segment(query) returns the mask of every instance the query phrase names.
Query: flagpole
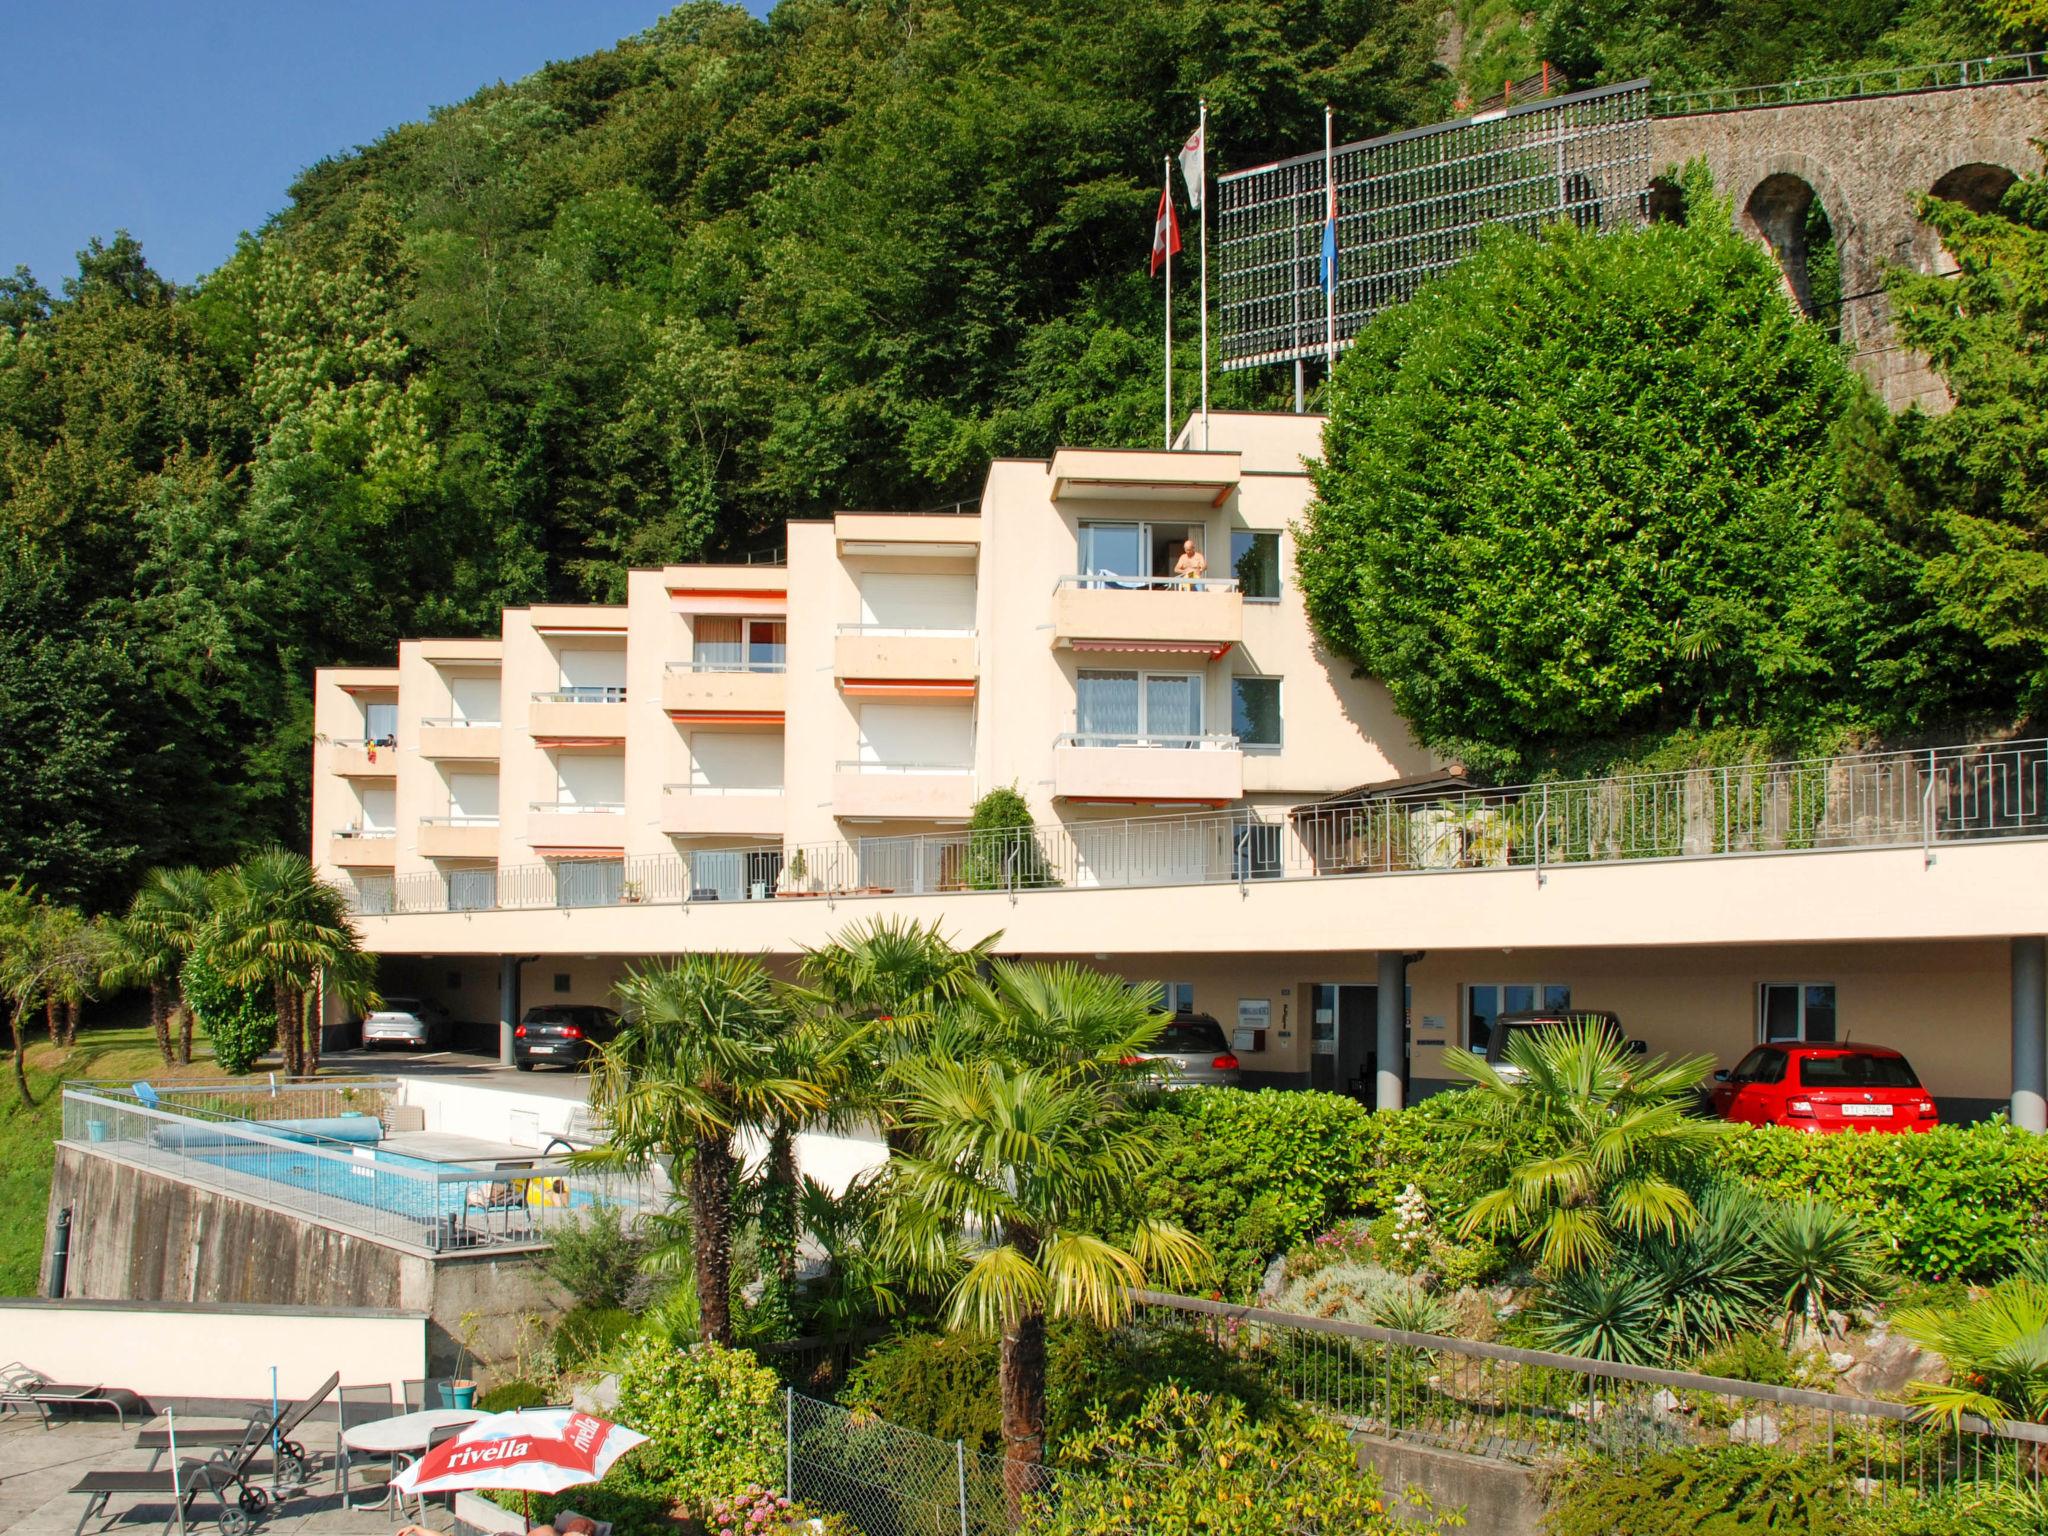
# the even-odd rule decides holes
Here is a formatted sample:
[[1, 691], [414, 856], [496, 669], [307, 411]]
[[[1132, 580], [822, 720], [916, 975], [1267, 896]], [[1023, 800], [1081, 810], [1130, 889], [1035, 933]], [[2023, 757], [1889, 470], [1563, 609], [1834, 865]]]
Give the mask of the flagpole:
[[[1329, 221], [1334, 245], [1336, 198], [1334, 184], [1333, 137], [1333, 110], [1326, 104], [1325, 115], [1326, 217]], [[1336, 284], [1334, 269], [1325, 272], [1326, 306], [1326, 373], [1334, 368], [1335, 350], [1334, 316]]]
[[[1173, 447], [1172, 370], [1172, 340], [1173, 336], [1171, 312], [1173, 241], [1169, 238], [1165, 247], [1165, 377], [1164, 446], [1169, 450]], [[1170, 211], [1172, 158], [1169, 154], [1164, 160], [1165, 173], [1164, 192]]]
[[1206, 112], [1206, 99], [1201, 99], [1198, 131], [1201, 150], [1199, 163], [1201, 170], [1199, 202], [1200, 318], [1201, 403], [1204, 451], [1209, 448], [1209, 366], [1206, 238], [1208, 198]]

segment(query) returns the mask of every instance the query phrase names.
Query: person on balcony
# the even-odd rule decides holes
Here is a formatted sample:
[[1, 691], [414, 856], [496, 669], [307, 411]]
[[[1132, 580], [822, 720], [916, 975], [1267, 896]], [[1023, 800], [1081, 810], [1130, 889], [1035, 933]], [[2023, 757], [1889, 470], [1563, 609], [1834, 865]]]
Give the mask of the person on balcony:
[[1184, 543], [1183, 548], [1175, 564], [1174, 572], [1184, 587], [1191, 590], [1206, 577], [1207, 560], [1191, 536]]

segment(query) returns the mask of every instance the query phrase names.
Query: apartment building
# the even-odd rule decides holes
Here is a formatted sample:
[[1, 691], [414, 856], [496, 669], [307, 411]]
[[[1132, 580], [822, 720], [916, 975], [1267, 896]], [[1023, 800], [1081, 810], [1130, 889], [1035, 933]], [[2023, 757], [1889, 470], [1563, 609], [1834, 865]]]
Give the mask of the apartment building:
[[[1760, 1038], [1850, 1036], [1921, 1050], [1932, 1088], [1956, 1109], [1980, 1110], [2035, 1090], [2042, 1032], [2039, 935], [2048, 932], [2047, 760], [2029, 743], [1755, 771], [1738, 778], [1476, 793], [1413, 741], [1380, 684], [1317, 645], [1292, 573], [1322, 421], [1317, 417], [1216, 413], [1199, 451], [1059, 449], [1049, 460], [998, 460], [976, 506], [929, 513], [853, 512], [792, 524], [776, 561], [633, 571], [623, 604], [507, 609], [497, 639], [406, 641], [393, 668], [322, 670], [315, 692], [314, 857], [355, 899], [390, 992], [427, 992], [471, 1020], [509, 1022], [536, 1000], [600, 1001], [634, 959], [711, 947], [763, 952], [782, 962], [876, 912], [935, 919], [964, 940], [1002, 932], [1001, 953], [1076, 960], [1161, 985], [1170, 1004], [1216, 1017], [1252, 1081], [1348, 1088], [1390, 1102], [1441, 1080], [1440, 1048], [1481, 1041], [1498, 1013], [1548, 1003], [1613, 1009], [1657, 1050], [1706, 1050], [1732, 1062]], [[1030, 805], [1035, 835], [977, 842], [966, 829], [978, 798], [1006, 786]]]

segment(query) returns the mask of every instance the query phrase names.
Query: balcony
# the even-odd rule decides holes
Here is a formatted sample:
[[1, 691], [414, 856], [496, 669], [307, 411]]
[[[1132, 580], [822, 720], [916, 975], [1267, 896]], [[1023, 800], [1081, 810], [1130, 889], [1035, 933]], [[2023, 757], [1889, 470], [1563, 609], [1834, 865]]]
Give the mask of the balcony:
[[330, 773], [347, 778], [391, 778], [396, 776], [398, 752], [395, 738], [386, 737], [376, 741], [336, 739], [330, 742], [328, 764]]
[[623, 850], [625, 839], [625, 805], [617, 803], [594, 803], [580, 804], [556, 801], [538, 801], [530, 803], [527, 830], [528, 842], [543, 856], [570, 851], [596, 851]]
[[498, 721], [480, 721], [443, 717], [422, 719], [420, 723], [420, 751], [423, 757], [434, 760], [497, 760], [500, 756], [501, 725]]
[[500, 822], [497, 816], [469, 816], [453, 814], [421, 818], [418, 833], [418, 845], [421, 856], [433, 858], [496, 859], [499, 849]]
[[785, 663], [775, 662], [683, 662], [669, 662], [663, 678], [663, 708], [678, 723], [705, 726], [780, 728], [784, 720], [786, 693]]
[[566, 744], [623, 740], [626, 732], [626, 689], [622, 686], [586, 686], [533, 693], [527, 728], [534, 738]]
[[356, 869], [391, 869], [395, 863], [396, 835], [394, 828], [371, 829], [349, 827], [335, 831], [329, 843], [329, 862], [337, 867]]
[[662, 797], [661, 830], [670, 837], [719, 837], [769, 840], [781, 838], [785, 823], [785, 803], [782, 788], [746, 789], [686, 784], [665, 784]]
[[1125, 736], [1102, 734], [1060, 736], [1054, 750], [1054, 791], [1057, 798], [1095, 803], [1165, 805], [1197, 804], [1222, 806], [1243, 796], [1243, 754], [1236, 736]]
[[1054, 645], [1081, 651], [1198, 655], [1217, 660], [1243, 639], [1243, 600], [1234, 579], [1208, 579], [1191, 582], [1175, 577], [1094, 575], [1062, 577], [1054, 601]]
[[967, 821], [971, 815], [974, 801], [974, 775], [971, 765], [960, 765], [840, 761], [835, 768], [832, 807], [835, 817], [866, 821]]
[[847, 693], [874, 696], [923, 697], [963, 697], [972, 695], [978, 671], [976, 632], [970, 628], [919, 628], [852, 623], [840, 625], [835, 647], [835, 676]]

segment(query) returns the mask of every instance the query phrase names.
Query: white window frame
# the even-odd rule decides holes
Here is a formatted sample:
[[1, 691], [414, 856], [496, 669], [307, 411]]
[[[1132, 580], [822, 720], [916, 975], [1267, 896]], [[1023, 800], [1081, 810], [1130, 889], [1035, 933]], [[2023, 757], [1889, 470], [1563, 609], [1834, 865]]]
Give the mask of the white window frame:
[[[1194, 537], [1199, 552], [1207, 559], [1207, 523], [1176, 520], [1158, 523], [1142, 519], [1106, 517], [1081, 519], [1077, 525], [1077, 554], [1082, 565], [1086, 563], [1087, 530], [1097, 527], [1120, 528], [1134, 527], [1138, 530], [1144, 565], [1152, 565], [1156, 528], [1182, 529], [1181, 538]], [[1148, 569], [1141, 573], [1102, 573], [1085, 568], [1078, 573], [1084, 577], [1104, 575], [1110, 580], [1116, 579], [1158, 581], [1170, 578], [1173, 571], [1157, 572]]]
[[1270, 682], [1276, 684], [1277, 706], [1276, 714], [1279, 726], [1279, 739], [1271, 743], [1255, 743], [1240, 735], [1238, 742], [1240, 750], [1252, 754], [1274, 755], [1283, 752], [1285, 745], [1285, 686], [1283, 676], [1258, 673], [1231, 673], [1230, 680], [1231, 729], [1234, 735], [1236, 730], [1235, 689], [1239, 680]]
[[1138, 698], [1138, 727], [1128, 745], [1146, 747], [1154, 745], [1147, 717], [1149, 713], [1147, 685], [1151, 680], [1182, 679], [1192, 681], [1196, 715], [1190, 745], [1205, 735], [1208, 712], [1206, 696], [1207, 679], [1205, 673], [1140, 669], [1090, 667], [1077, 670], [1074, 732], [1077, 737], [1110, 736], [1110, 732], [1085, 732], [1080, 723], [1080, 691], [1083, 674], [1094, 677], [1127, 677], [1136, 679]]
[[[1560, 988], [1569, 994], [1573, 989], [1572, 984], [1557, 982], [1529, 982], [1496, 980], [1461, 983], [1459, 991], [1460, 1006], [1458, 1032], [1460, 1043], [1468, 1050], [1476, 1050], [1471, 1038], [1471, 992], [1478, 987], [1492, 987], [1504, 994], [1508, 987], [1530, 987], [1534, 994], [1534, 1007], [1541, 1008], [1552, 1006], [1544, 1000], [1552, 988]], [[1504, 995], [1501, 1006], [1496, 1014], [1523, 1010], [1507, 1008]], [[1559, 1006], [1568, 1010], [1575, 1006], [1569, 1001]]]

